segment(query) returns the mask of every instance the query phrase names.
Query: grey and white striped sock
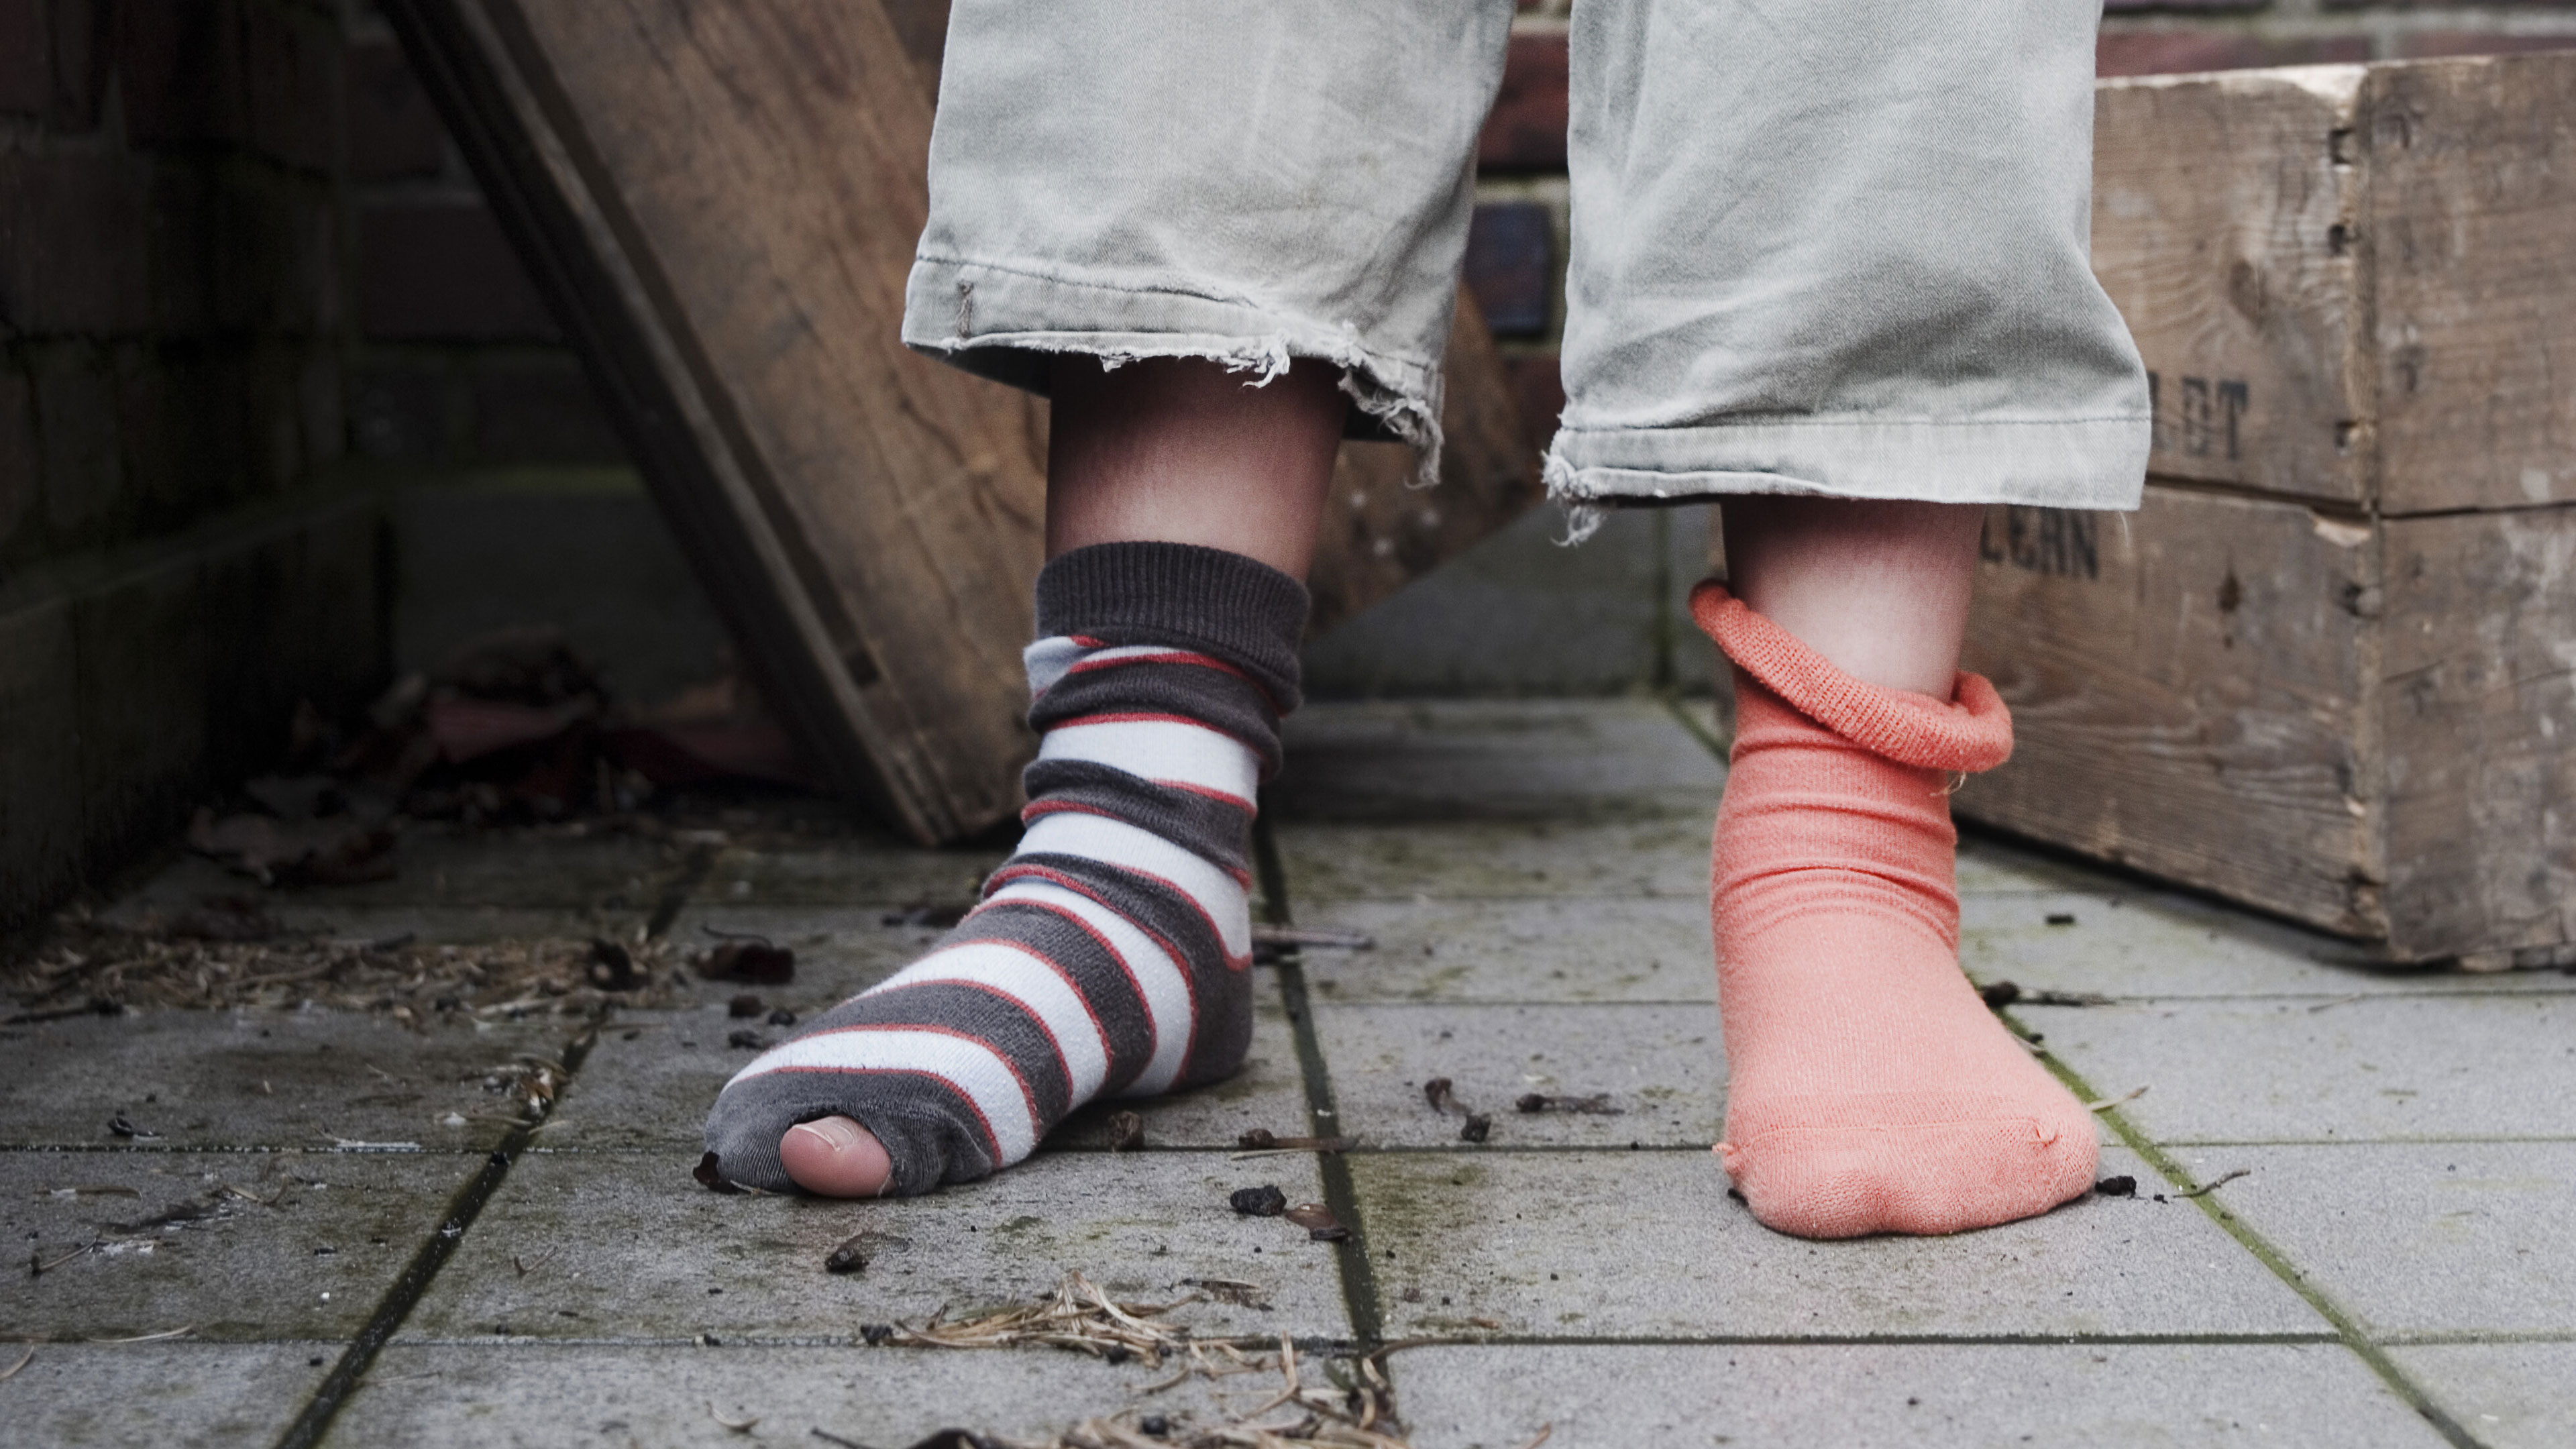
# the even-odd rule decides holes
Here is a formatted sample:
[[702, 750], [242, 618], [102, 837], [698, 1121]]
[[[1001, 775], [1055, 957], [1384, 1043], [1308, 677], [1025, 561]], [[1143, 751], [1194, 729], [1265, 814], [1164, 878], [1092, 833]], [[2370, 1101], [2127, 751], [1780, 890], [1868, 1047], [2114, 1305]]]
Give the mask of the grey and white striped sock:
[[1143, 1096], [1226, 1078], [1239, 1067], [1250, 1038], [1249, 840], [1258, 785], [1279, 767], [1278, 720], [1298, 702], [1298, 646], [1309, 602], [1299, 582], [1241, 555], [1174, 543], [1120, 543], [1076, 550], [1048, 563], [1037, 585], [1038, 640], [1025, 653], [1041, 752], [1024, 774], [1026, 831], [1015, 854], [985, 882], [983, 901], [926, 956], [751, 1062], [721, 1092], [704, 1132], [723, 1179], [774, 1191], [795, 1190], [780, 1164], [779, 1139], [796, 1123], [845, 1114], [875, 1134], [893, 1161], [890, 1194], [912, 1195], [1018, 1163], [1067, 1114], [1100, 1095]]

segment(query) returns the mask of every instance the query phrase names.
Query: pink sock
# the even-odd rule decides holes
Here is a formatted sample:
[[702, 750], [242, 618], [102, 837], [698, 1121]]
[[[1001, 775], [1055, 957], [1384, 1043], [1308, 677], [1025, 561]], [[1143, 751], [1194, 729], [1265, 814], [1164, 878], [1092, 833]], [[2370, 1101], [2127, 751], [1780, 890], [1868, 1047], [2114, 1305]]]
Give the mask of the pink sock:
[[1736, 664], [1737, 735], [1717, 831], [1712, 890], [1722, 1016], [1730, 1068], [1726, 1140], [1716, 1149], [1757, 1219], [1778, 1231], [1814, 1238], [1959, 1232], [2041, 1213], [2089, 1189], [2098, 1157], [2091, 1115], [1991, 1015], [1957, 965], [1956, 835], [1947, 810], [1952, 775], [1999, 765], [2011, 749], [2010, 716], [1986, 679], [1961, 672], [1950, 702], [1854, 680], [1711, 581], [1693, 593], [1693, 617]]

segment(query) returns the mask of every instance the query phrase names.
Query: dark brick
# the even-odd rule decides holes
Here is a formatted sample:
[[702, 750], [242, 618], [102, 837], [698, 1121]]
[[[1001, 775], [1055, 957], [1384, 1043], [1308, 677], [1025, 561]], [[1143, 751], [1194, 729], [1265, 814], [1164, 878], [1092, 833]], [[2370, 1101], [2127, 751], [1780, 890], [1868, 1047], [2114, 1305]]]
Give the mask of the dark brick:
[[250, 129], [244, 87], [245, 31], [240, 0], [119, 0], [116, 27], [116, 65], [129, 139], [137, 145], [153, 146], [246, 140]]
[[516, 463], [607, 463], [625, 461], [627, 454], [585, 376], [571, 357], [486, 362], [478, 368], [471, 387], [476, 455], [480, 461]]
[[149, 323], [146, 196], [150, 168], [132, 158], [105, 152], [43, 153], [0, 151], [0, 329], [31, 335], [103, 335], [139, 331]]
[[450, 457], [454, 410], [449, 376], [443, 368], [407, 362], [369, 361], [351, 369], [347, 402], [350, 445], [359, 455], [377, 459], [425, 463], [442, 461]]
[[337, 29], [320, 16], [258, 4], [246, 8], [243, 45], [250, 140], [265, 154], [285, 164], [311, 170], [330, 170], [338, 160], [343, 68]]
[[6, 741], [0, 741], [0, 931], [24, 926], [77, 885], [82, 862], [83, 806], [80, 771], [78, 681], [71, 608], [58, 598], [0, 613], [0, 721], [6, 721]]
[[74, 599], [72, 625], [79, 664], [77, 693], [80, 771], [91, 870], [121, 865], [137, 849], [177, 828], [205, 782], [205, 717], [208, 671], [201, 566], [193, 556], [118, 580], [113, 587]]
[[108, 0], [0, 0], [0, 112], [42, 117], [59, 131], [84, 132], [97, 128], [106, 74]]
[[214, 319], [223, 328], [310, 334], [337, 326], [340, 314], [338, 214], [328, 191], [273, 172], [247, 171], [226, 176], [212, 194], [211, 275]]
[[366, 182], [435, 175], [444, 169], [444, 127], [397, 45], [380, 43], [353, 43], [346, 52], [347, 136], [351, 179]]
[[364, 334], [376, 339], [454, 341], [557, 340], [559, 332], [495, 220], [480, 202], [404, 202], [371, 206], [361, 212], [359, 228], [359, 315]]
[[88, 344], [63, 344], [43, 349], [38, 355], [34, 386], [40, 463], [50, 530], [57, 543], [104, 540], [128, 513], [116, 393], [111, 360]]
[[37, 115], [47, 112], [52, 105], [52, 78], [46, 0], [0, 0], [0, 114]]
[[349, 430], [344, 386], [346, 377], [336, 338], [316, 338], [307, 343], [297, 380], [297, 399], [306, 465], [319, 468], [338, 461], [347, 451]]
[[1477, 205], [1471, 219], [1462, 278], [1481, 308], [1492, 333], [1505, 337], [1541, 335], [1547, 330], [1554, 277], [1552, 224], [1547, 208], [1537, 203], [1514, 202]]
[[2407, 59], [2510, 54], [2576, 48], [2576, 34], [2543, 35], [2464, 31], [2426, 31], [2404, 34], [2397, 41], [2397, 55]]
[[32, 383], [25, 373], [13, 369], [0, 372], [0, 561], [14, 557], [11, 546], [24, 526], [38, 518], [42, 487], [35, 422], [35, 403]]
[[208, 511], [250, 495], [244, 372], [240, 345], [191, 341], [131, 347], [119, 357], [115, 380], [117, 413], [123, 436], [122, 468], [135, 529], [161, 533], [181, 528]]
[[1568, 117], [1568, 48], [1565, 34], [1520, 34], [1511, 37], [1501, 88], [1478, 142], [1478, 165], [1493, 171], [1562, 170], [1565, 164]]
[[1531, 355], [1506, 355], [1502, 360], [1506, 381], [1516, 402], [1524, 437], [1533, 452], [1544, 450], [1552, 439], [1565, 402], [1558, 355], [1551, 353]]
[[2308, 64], [2360, 62], [2370, 59], [2370, 43], [2366, 36], [2267, 38], [2232, 32], [2171, 30], [2110, 32], [2100, 36], [2097, 45], [2097, 73], [2103, 76], [2162, 74]]
[[49, 115], [52, 125], [63, 131], [86, 132], [98, 128], [107, 78], [113, 13], [110, 0], [51, 0], [49, 45], [53, 92]]

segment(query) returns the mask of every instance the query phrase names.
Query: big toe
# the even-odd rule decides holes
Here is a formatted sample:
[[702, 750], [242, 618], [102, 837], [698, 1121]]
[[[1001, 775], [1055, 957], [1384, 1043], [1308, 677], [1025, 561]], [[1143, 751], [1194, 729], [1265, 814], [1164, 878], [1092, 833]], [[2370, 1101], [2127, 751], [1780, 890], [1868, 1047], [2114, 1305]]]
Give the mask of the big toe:
[[847, 1198], [880, 1196], [890, 1184], [892, 1162], [881, 1141], [849, 1117], [835, 1116], [798, 1124], [784, 1133], [779, 1146], [780, 1160], [789, 1178], [800, 1188], [815, 1195]]

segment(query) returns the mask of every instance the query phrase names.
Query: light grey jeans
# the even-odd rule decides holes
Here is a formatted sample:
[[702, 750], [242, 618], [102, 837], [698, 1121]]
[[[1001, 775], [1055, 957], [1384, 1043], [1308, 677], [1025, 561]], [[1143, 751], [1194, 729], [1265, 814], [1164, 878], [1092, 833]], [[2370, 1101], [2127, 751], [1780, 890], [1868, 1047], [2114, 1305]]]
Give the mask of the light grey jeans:
[[[1578, 0], [1571, 29], [1570, 254], [1562, 364], [1567, 404], [1544, 468], [1551, 494], [1584, 516], [1607, 504], [1764, 492], [2094, 508], [2136, 507], [2150, 438], [2146, 379], [2131, 338], [2088, 267], [2095, 0]], [[1474, 143], [1499, 81], [1511, 0], [954, 0], [931, 157], [931, 209], [909, 281], [904, 341], [980, 374], [1043, 391], [1049, 353], [1217, 358], [1266, 380], [1300, 356], [1339, 363], [1355, 402], [1353, 435], [1402, 438], [1437, 456], [1441, 362], [1470, 212]]]

